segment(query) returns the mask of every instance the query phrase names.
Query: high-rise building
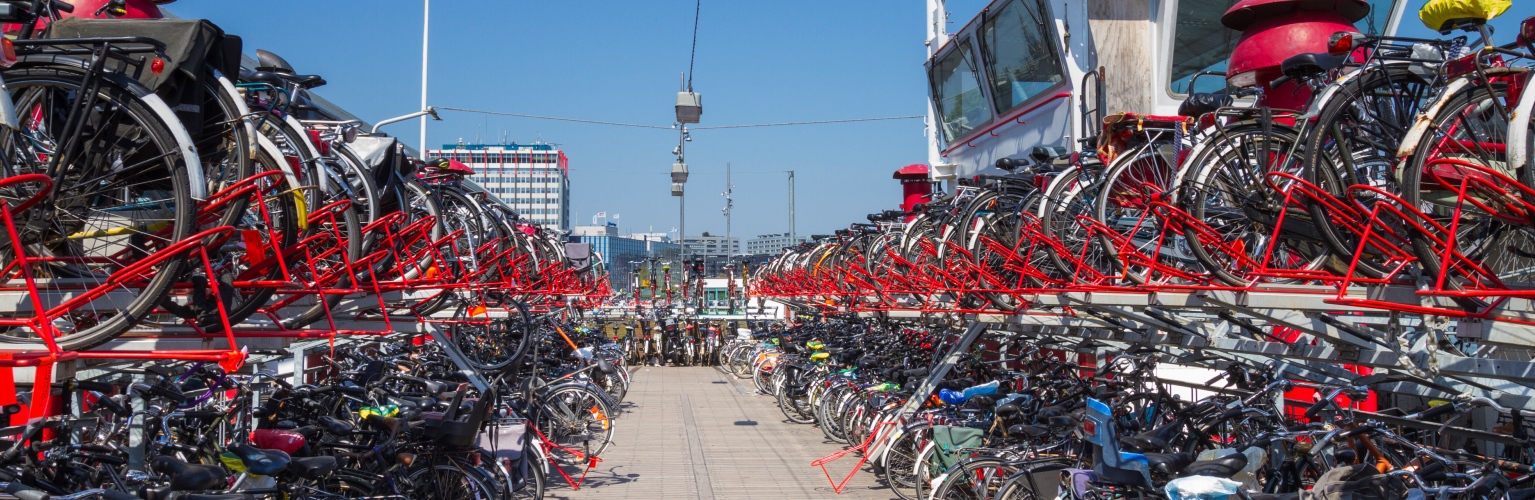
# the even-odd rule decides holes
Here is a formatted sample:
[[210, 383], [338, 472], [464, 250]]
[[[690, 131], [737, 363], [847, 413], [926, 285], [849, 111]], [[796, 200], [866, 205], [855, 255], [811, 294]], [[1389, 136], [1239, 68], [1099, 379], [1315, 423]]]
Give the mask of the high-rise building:
[[759, 235], [746, 241], [746, 255], [774, 255], [784, 248], [794, 245], [801, 242], [808, 241], [808, 238], [802, 236], [791, 239], [789, 233], [778, 233], [774, 234]]
[[563, 152], [548, 144], [459, 144], [445, 144], [441, 150], [428, 150], [429, 157], [443, 157], [456, 160], [474, 169], [476, 173], [471, 179], [510, 206], [524, 218], [544, 226], [567, 229], [571, 227], [568, 159]]

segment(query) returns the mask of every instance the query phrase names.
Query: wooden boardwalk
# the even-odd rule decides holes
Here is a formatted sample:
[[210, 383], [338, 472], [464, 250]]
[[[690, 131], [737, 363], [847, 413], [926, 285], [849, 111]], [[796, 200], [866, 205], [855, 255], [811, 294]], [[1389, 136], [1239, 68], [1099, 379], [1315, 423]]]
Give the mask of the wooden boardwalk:
[[[771, 398], [756, 394], [750, 380], [741, 380], [710, 367], [634, 367], [633, 384], [625, 402], [626, 412], [616, 422], [614, 442], [579, 491], [574, 491], [556, 474], [547, 490], [546, 499], [572, 499], [885, 499], [898, 498], [866, 469], [855, 476], [841, 495], [834, 493], [821, 469], [809, 466], [812, 460], [843, 449], [842, 445], [827, 441], [815, 426], [788, 423]], [[832, 473], [840, 480], [858, 459], [850, 456], [831, 464]]]

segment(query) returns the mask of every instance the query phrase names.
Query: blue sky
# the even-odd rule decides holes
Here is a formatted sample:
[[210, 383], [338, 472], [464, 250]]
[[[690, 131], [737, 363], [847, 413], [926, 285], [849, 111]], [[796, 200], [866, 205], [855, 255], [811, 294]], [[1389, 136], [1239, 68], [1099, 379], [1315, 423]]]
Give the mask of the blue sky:
[[[687, 70], [695, 2], [673, 0], [552, 2], [433, 0], [429, 101], [435, 105], [670, 126], [680, 73]], [[705, 109], [701, 126], [910, 115], [925, 113], [923, 22], [921, 3], [899, 6], [887, 0], [747, 2], [704, 0], [693, 88], [703, 94]], [[732, 235], [750, 235], [787, 231], [787, 170], [796, 170], [799, 234], [824, 233], [899, 202], [900, 187], [889, 175], [901, 166], [926, 161], [922, 120], [693, 132], [687, 151], [692, 174], [687, 187], [688, 233], [724, 233], [725, 164], [733, 163], [736, 205]], [[209, 19], [244, 39], [247, 54], [260, 47], [281, 54], [301, 72], [322, 73], [330, 83], [320, 93], [369, 121], [410, 112], [419, 107], [421, 1], [266, 0], [259, 6], [225, 0], [183, 0], [168, 6], [177, 16]], [[528, 142], [540, 139], [561, 145], [571, 159], [573, 210], [583, 225], [598, 211], [621, 214], [624, 229], [667, 231], [677, 226], [678, 202], [668, 194], [675, 131], [587, 125], [445, 111], [429, 128], [429, 145], [465, 140]], [[416, 123], [391, 125], [384, 130], [415, 144]]]
[[[669, 126], [680, 74], [688, 67], [694, 0], [548, 2], [464, 0], [433, 0], [429, 101], [432, 105]], [[916, 115], [925, 113], [923, 2], [916, 0], [781, 0], [758, 2], [704, 0], [699, 28], [693, 88], [703, 94], [705, 109], [701, 126]], [[746, 236], [787, 231], [787, 170], [796, 170], [798, 234], [825, 233], [900, 202], [899, 187], [889, 174], [903, 165], [926, 162], [922, 120], [891, 121], [731, 130], [697, 130], [688, 146], [688, 233], [724, 233], [725, 164], [732, 163], [736, 188], [733, 234]], [[260, 47], [282, 55], [301, 72], [323, 74], [330, 83], [319, 92], [370, 122], [414, 111], [419, 104], [421, 5], [420, 0], [265, 0], [258, 5], [226, 0], [182, 0], [168, 7], [180, 17], [209, 19], [244, 39], [247, 54]], [[677, 225], [678, 201], [667, 194], [675, 131], [590, 125], [443, 111], [444, 121], [431, 123], [427, 142], [434, 146], [464, 140], [558, 143], [571, 159], [573, 211], [582, 225], [595, 213], [621, 214], [624, 230], [670, 230]], [[1511, 40], [1518, 22], [1535, 13], [1528, 0], [1516, 0], [1514, 9], [1493, 23], [1503, 41]], [[987, 1], [954, 0], [949, 3], [953, 30], [969, 20]], [[1414, 17], [1424, 0], [1410, 0], [1402, 35], [1433, 36]], [[414, 145], [418, 127], [412, 121], [385, 128]]]

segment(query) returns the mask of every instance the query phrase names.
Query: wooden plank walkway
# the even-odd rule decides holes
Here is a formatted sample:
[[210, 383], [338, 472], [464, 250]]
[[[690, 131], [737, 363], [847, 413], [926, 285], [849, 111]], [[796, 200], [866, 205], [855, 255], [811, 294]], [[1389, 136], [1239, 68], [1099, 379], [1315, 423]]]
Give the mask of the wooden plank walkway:
[[[556, 474], [547, 490], [546, 499], [585, 499], [885, 499], [898, 498], [867, 470], [858, 473], [841, 496], [834, 493], [821, 469], [810, 466], [811, 461], [842, 449], [842, 445], [827, 441], [815, 426], [788, 423], [771, 398], [756, 394], [749, 380], [739, 380], [711, 367], [632, 367], [636, 372], [625, 403], [626, 412], [616, 421], [614, 442], [579, 491], [574, 491]], [[830, 465], [834, 476], [845, 475], [858, 458], [849, 456]]]

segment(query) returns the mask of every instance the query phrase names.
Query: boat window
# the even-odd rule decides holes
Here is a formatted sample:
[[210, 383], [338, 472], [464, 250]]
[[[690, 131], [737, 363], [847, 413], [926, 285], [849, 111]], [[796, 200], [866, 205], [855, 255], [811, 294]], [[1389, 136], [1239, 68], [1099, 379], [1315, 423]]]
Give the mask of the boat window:
[[[1238, 0], [1178, 0], [1177, 7], [1169, 88], [1172, 94], [1189, 94], [1189, 84], [1194, 75], [1208, 71], [1225, 73], [1228, 60], [1241, 33], [1221, 25], [1220, 18]], [[1193, 92], [1218, 92], [1226, 87], [1225, 77], [1207, 76], [1198, 78]]]
[[1062, 81], [1064, 77], [1057, 51], [1057, 39], [1052, 28], [1053, 19], [1048, 15], [1042, 0], [1012, 0], [983, 23], [981, 40], [984, 60], [987, 68], [997, 112], [1001, 114], [1018, 107], [1029, 99]]
[[991, 120], [992, 116], [979, 85], [976, 69], [971, 56], [971, 45], [967, 39], [956, 43], [955, 48], [935, 62], [930, 69], [930, 78], [934, 94], [937, 98], [937, 109], [946, 141], [960, 137]]
[[1387, 28], [1390, 17], [1395, 10], [1395, 6], [1398, 0], [1367, 0], [1371, 8], [1370, 14], [1363, 19], [1354, 23], [1357, 28], [1369, 35], [1379, 35]]

